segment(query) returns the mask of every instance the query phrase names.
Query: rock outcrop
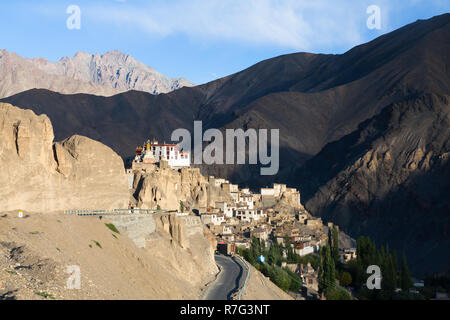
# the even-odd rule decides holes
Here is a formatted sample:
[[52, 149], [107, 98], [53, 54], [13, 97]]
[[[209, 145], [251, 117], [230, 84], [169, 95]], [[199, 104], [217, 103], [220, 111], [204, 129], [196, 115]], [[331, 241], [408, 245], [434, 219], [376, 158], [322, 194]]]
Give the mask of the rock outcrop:
[[231, 201], [230, 195], [225, 192], [220, 188], [210, 184], [207, 178], [201, 174], [199, 168], [186, 168], [175, 170], [168, 168], [160, 168], [153, 166], [152, 170], [142, 171], [136, 171], [134, 175], [134, 195], [137, 201], [137, 206], [146, 209], [155, 209], [159, 207], [166, 210], [178, 210], [180, 207], [180, 201], [182, 201], [185, 207], [191, 209], [212, 206], [218, 201]]
[[51, 122], [46, 115], [36, 116], [33, 111], [20, 109], [8, 104], [0, 103], [0, 208], [5, 211], [20, 209], [30, 211], [51, 211], [71, 209], [99, 209], [122, 208], [128, 207], [129, 195], [126, 176], [122, 159], [108, 147], [98, 142], [82, 136], [73, 136], [61, 142], [52, 143], [54, 136]]

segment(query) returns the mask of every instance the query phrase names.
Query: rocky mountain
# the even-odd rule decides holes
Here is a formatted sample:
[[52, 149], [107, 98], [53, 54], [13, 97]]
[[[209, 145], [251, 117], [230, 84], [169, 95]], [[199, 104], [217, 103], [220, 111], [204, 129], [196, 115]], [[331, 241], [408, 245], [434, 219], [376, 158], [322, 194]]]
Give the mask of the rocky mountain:
[[102, 55], [77, 52], [73, 58], [65, 57], [54, 63], [41, 58], [25, 59], [14, 53], [10, 53], [5, 50], [0, 50], [0, 93], [0, 97], [7, 97], [20, 92], [36, 88], [47, 89], [65, 94], [82, 93], [93, 94], [103, 96], [109, 96], [130, 90], [138, 90], [155, 94], [171, 92], [184, 86], [192, 86], [193, 84], [183, 78], [171, 79], [158, 72], [152, 68], [119, 51], [111, 51]]
[[301, 186], [302, 200], [313, 214], [335, 221], [353, 237], [363, 234], [373, 235], [379, 242], [392, 241], [396, 249], [406, 251], [411, 262], [418, 263], [417, 271], [436, 271], [447, 268], [442, 258], [436, 258], [436, 253], [448, 240], [447, 219], [449, 211], [445, 196], [448, 192], [446, 163], [439, 159], [448, 152], [446, 123], [450, 78], [450, 13], [425, 20], [420, 20], [339, 55], [297, 53], [263, 61], [239, 73], [199, 86], [156, 96], [141, 92], [132, 91], [108, 98], [88, 95], [63, 95], [44, 90], [33, 90], [21, 93], [4, 100], [19, 106], [47, 114], [54, 122], [57, 139], [63, 139], [75, 133], [83, 134], [109, 145], [123, 157], [131, 156], [136, 145], [152, 136], [167, 141], [173, 130], [179, 128], [193, 129], [193, 120], [203, 120], [203, 128], [259, 128], [280, 130], [280, 171], [278, 175], [261, 179], [258, 166], [203, 166], [202, 172], [227, 178], [235, 183], [258, 186], [275, 181]]
[[258, 166], [204, 166], [201, 171], [231, 179], [235, 182], [256, 186], [269, 183], [275, 179], [281, 181], [292, 174], [292, 168], [300, 165], [316, 154], [328, 143], [341, 138], [357, 129], [358, 124], [370, 118], [392, 103], [399, 102], [418, 92], [445, 92], [449, 91], [448, 70], [448, 41], [450, 13], [427, 20], [418, 21], [353, 49], [341, 55], [328, 55], [300, 53], [283, 56], [263, 61], [239, 73], [203, 85], [190, 88], [185, 87], [172, 93], [155, 96], [142, 92], [129, 92], [109, 98], [81, 95], [62, 95], [43, 90], [30, 90], [3, 100], [8, 102], [46, 114], [53, 120], [57, 139], [63, 139], [72, 134], [79, 133], [100, 141], [110, 146], [124, 158], [132, 155], [135, 147], [151, 135], [163, 140], [168, 140], [173, 130], [179, 128], [193, 129], [193, 120], [202, 120], [204, 131], [208, 128], [275, 128], [280, 130], [280, 174], [275, 177], [261, 178]]
[[128, 208], [129, 196], [127, 180], [122, 159], [108, 147], [88, 138], [76, 135], [68, 138], [61, 142], [53, 143], [54, 136], [51, 122], [46, 115], [36, 116], [33, 111], [20, 109], [0, 102], [0, 206], [4, 211], [19, 210], [26, 210], [36, 212], [51, 212], [59, 210], [103, 208], [103, 209]]
[[[49, 74], [45, 71], [39, 68], [37, 63], [30, 59], [25, 59], [14, 53], [10, 53], [5, 50], [0, 50], [0, 97], [6, 97], [28, 90], [35, 88], [43, 88], [67, 94], [74, 93], [81, 93], [81, 92], [106, 96], [111, 96], [120, 92], [116, 89], [105, 87], [89, 82], [78, 80], [55, 74]], [[40, 64], [44, 63], [44, 59], [40, 59]]]
[[327, 221], [334, 221], [347, 232], [353, 235], [368, 235], [378, 243], [383, 244], [387, 242], [398, 251], [407, 253], [413, 270], [422, 274], [438, 270], [450, 272], [450, 200], [448, 196], [450, 189], [450, 106], [449, 95], [425, 94], [388, 106], [379, 114], [359, 125], [358, 130], [328, 145], [317, 155], [300, 168], [294, 179], [302, 191], [302, 199], [307, 209], [322, 217]]

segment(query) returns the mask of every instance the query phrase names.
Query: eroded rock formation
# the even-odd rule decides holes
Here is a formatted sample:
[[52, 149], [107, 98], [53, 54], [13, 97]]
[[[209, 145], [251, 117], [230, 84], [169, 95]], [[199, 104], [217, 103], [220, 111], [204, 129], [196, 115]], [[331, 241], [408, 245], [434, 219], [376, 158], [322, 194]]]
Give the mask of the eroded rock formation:
[[146, 209], [157, 209], [159, 207], [166, 210], [179, 210], [181, 200], [186, 208], [198, 208], [212, 206], [218, 201], [231, 201], [230, 195], [220, 188], [210, 184], [207, 178], [201, 174], [199, 168], [186, 168], [175, 170], [168, 168], [159, 168], [155, 166], [150, 170], [144, 171], [136, 171], [134, 178], [134, 195], [137, 201], [137, 206]]
[[73, 136], [61, 142], [53, 143], [54, 136], [51, 122], [46, 115], [37, 116], [33, 111], [20, 109], [8, 104], [0, 103], [0, 208], [5, 211], [20, 209], [30, 211], [53, 211], [71, 209], [99, 209], [122, 208], [128, 207], [129, 195], [124, 167], [121, 158], [108, 147], [98, 142], [82, 136]]

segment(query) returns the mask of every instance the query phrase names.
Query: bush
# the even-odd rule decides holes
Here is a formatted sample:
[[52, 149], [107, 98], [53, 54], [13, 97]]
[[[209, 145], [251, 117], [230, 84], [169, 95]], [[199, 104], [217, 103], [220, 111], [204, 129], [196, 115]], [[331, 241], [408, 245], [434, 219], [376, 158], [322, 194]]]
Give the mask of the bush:
[[101, 244], [97, 241], [96, 240], [92, 240], [95, 244], [97, 247], [102, 248]]
[[340, 279], [340, 284], [345, 287], [351, 285], [352, 281], [351, 273], [344, 271], [341, 276]]
[[105, 223], [106, 227], [107, 227], [112, 231], [118, 234], [120, 234], [119, 230], [116, 228], [114, 224], [111, 223], [107, 224], [109, 223]]
[[352, 300], [351, 296], [348, 291], [341, 287], [333, 287], [327, 289], [326, 296], [327, 300]]
[[290, 270], [286, 268], [285, 270], [287, 273], [289, 277], [291, 282], [290, 285], [289, 290], [294, 292], [298, 292], [301, 288], [302, 284], [301, 278], [296, 274]]

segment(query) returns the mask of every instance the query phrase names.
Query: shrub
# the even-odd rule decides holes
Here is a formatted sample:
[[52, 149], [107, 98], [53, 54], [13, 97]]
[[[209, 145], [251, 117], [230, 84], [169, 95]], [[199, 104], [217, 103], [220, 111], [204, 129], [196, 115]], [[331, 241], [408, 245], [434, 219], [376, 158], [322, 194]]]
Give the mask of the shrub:
[[97, 246], [100, 248], [102, 248], [101, 244], [97, 241], [93, 240], [92, 240], [96, 245]]
[[352, 278], [350, 273], [345, 271], [344, 271], [341, 276], [340, 279], [340, 284], [345, 287], [348, 286], [352, 283]]
[[335, 287], [328, 288], [326, 292], [326, 296], [327, 300], [352, 300], [351, 296], [348, 291], [341, 287], [339, 287], [335, 286]]
[[53, 295], [45, 292], [40, 292], [36, 291], [35, 294], [45, 298], [49, 298], [54, 300], [56, 298]]
[[112, 231], [116, 233], [120, 234], [119, 230], [115, 227], [115, 225], [111, 223], [107, 224], [109, 223], [105, 223], [106, 227], [107, 227]]

